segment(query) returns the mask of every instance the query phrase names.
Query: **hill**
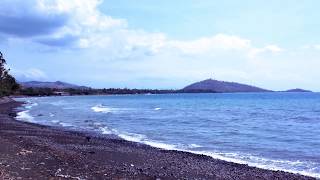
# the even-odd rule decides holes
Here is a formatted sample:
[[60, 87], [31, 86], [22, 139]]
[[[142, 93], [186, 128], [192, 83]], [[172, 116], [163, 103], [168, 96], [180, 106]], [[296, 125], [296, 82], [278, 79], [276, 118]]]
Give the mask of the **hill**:
[[220, 81], [211, 79], [207, 79], [199, 82], [197, 82], [187, 86], [184, 88], [183, 89], [184, 92], [212, 92], [223, 93], [242, 92], [269, 92], [269, 90], [264, 89], [257, 87], [249, 85], [232, 82]]
[[290, 89], [282, 92], [312, 92], [312, 91], [298, 88], [294, 89]]
[[81, 86], [76, 85], [64, 82], [59, 81], [53, 82], [44, 82], [34, 81], [31, 81], [27, 82], [20, 82], [20, 84], [22, 87], [23, 88], [42, 88], [59, 89], [90, 89], [89, 87]]

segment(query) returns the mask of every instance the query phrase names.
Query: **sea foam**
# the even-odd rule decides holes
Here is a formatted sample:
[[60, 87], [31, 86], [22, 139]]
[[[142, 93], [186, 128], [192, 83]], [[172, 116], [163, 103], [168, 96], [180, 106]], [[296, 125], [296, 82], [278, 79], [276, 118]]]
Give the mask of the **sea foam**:
[[17, 113], [16, 119], [21, 121], [34, 122], [34, 117], [29, 114], [29, 110], [25, 110], [27, 111], [22, 111]]
[[113, 134], [112, 130], [111, 130], [107, 127], [101, 127], [99, 128], [103, 135], [104, 134]]
[[317, 178], [320, 178], [320, 174], [317, 173], [317, 169], [304, 170], [300, 170], [299, 167], [302, 166], [306, 167], [310, 165], [315, 166], [309, 163], [311, 162], [294, 161], [269, 159], [255, 156], [248, 154], [232, 153], [228, 153], [208, 151], [196, 151], [190, 149], [199, 148], [203, 146], [197, 144], [181, 145], [177, 145], [165, 143], [148, 139], [145, 135], [132, 133], [119, 133], [115, 130], [110, 130], [112, 131], [108, 131], [108, 134], [116, 134], [121, 138], [125, 140], [145, 144], [150, 146], [167, 150], [175, 150], [197, 154], [206, 155], [212, 157], [212, 158], [240, 164], [246, 164], [250, 166], [264, 169], [273, 170], [279, 170], [287, 172], [309, 176]]
[[[282, 160], [278, 160], [270, 159], [254, 156], [249, 154], [245, 155], [238, 153], [224, 153], [220, 152], [204, 151], [197, 151], [187, 150], [187, 152], [209, 156], [213, 158], [235, 163], [242, 164], [246, 164], [253, 167], [257, 167], [263, 169], [274, 170], [278, 170], [302, 175], [309, 176], [317, 178], [320, 178], [320, 174], [318, 172], [317, 174], [317, 169], [302, 170], [298, 167], [305, 166], [303, 167], [314, 166], [311, 162], [294, 161]], [[186, 150], [181, 150], [184, 151]]]
[[102, 113], [111, 113], [112, 111], [112, 109], [102, 105], [97, 105], [93, 107], [90, 108], [95, 112]]

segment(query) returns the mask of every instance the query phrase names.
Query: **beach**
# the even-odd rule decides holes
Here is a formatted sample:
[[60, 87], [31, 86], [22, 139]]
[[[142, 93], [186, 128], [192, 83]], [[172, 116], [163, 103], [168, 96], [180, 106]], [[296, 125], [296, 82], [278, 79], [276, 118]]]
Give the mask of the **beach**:
[[111, 135], [103, 135], [87, 132], [80, 132], [23, 122], [17, 121], [14, 118], [16, 114], [16, 108], [22, 104], [14, 101], [8, 101], [0, 104], [0, 178], [4, 179], [118, 179], [126, 178], [127, 179], [315, 179], [315, 178], [279, 171], [267, 170], [215, 159], [204, 155], [198, 155], [186, 152], [170, 150], [164, 150], [137, 143], [126, 141]]

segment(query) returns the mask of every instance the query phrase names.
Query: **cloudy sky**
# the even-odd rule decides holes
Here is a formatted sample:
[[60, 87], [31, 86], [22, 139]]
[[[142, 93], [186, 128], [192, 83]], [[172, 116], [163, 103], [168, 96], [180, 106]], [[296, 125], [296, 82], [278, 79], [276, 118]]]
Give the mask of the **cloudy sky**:
[[280, 90], [299, 87], [313, 90], [320, 91], [320, 38], [319, 34], [320, 30], [320, 0], [241, 0], [227, 0], [223, 1], [213, 0], [73, 0], [1, 0], [0, 13], [0, 50], [4, 53], [13, 74], [21, 81], [37, 80], [46, 81], [54, 81], [58, 80], [95, 87], [163, 88], [181, 88], [189, 83], [209, 78], [246, 83], [274, 90]]

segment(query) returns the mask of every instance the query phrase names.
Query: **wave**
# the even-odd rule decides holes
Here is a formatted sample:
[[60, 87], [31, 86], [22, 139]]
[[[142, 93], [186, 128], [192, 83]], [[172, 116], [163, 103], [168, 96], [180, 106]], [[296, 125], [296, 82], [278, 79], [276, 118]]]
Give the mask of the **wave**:
[[320, 167], [317, 167], [317, 164], [312, 162], [293, 161], [283, 160], [278, 160], [270, 159], [254, 156], [249, 154], [233, 153], [218, 152], [210, 151], [198, 151], [193, 149], [201, 148], [202, 146], [197, 144], [179, 145], [165, 143], [148, 139], [145, 135], [123, 132], [120, 133], [116, 130], [105, 127], [100, 129], [103, 134], [114, 134], [123, 139], [128, 141], [142, 143], [150, 146], [167, 150], [174, 150], [193, 153], [193, 154], [197, 154], [206, 155], [212, 157], [212, 158], [240, 164], [246, 164], [253, 167], [257, 167], [262, 169], [275, 170], [279, 170], [292, 173], [318, 178], [320, 178], [320, 172], [319, 174]]
[[72, 127], [73, 125], [69, 123], [59, 122], [57, 123], [63, 127]]
[[29, 110], [25, 110], [27, 111], [22, 111], [17, 113], [16, 119], [21, 121], [34, 122], [34, 117], [29, 114]]
[[104, 134], [113, 134], [112, 130], [111, 130], [107, 127], [101, 127], [99, 128], [103, 135]]
[[34, 118], [35, 119], [31, 114], [30, 116], [30, 111], [33, 107], [38, 106], [38, 103], [30, 101], [31, 100], [27, 100], [24, 102], [26, 102], [23, 106], [24, 111], [18, 112], [16, 118], [16, 119], [21, 121], [32, 122], [34, 123], [35, 122]]
[[188, 148], [192, 148], [190, 149], [194, 148], [198, 148], [203, 147], [203, 146], [196, 144], [190, 144], [189, 143]]
[[177, 149], [176, 145], [168, 144], [160, 142], [149, 140], [148, 140], [146, 136], [140, 134], [128, 133], [122, 133], [117, 135], [119, 136], [119, 137], [128, 141], [136, 142], [145, 144], [150, 146], [159, 148], [164, 149], [171, 150], [175, 150]]
[[111, 129], [105, 126], [99, 128], [103, 135], [104, 134], [113, 134], [125, 140], [133, 142], [141, 143], [155, 147], [164, 149], [173, 150], [177, 149], [176, 145], [173, 145], [160, 142], [156, 141], [149, 140], [145, 135], [133, 133], [121, 132], [115, 129]]
[[102, 113], [111, 113], [112, 111], [112, 109], [102, 105], [97, 105], [90, 108], [95, 112]]
[[159, 148], [169, 150], [177, 150], [177, 146], [175, 145], [163, 143], [154, 141], [145, 141], [144, 144], [146, 144], [150, 146]]
[[61, 122], [58, 120], [52, 120], [51, 122], [55, 124], [59, 124]]
[[[225, 161], [232, 162], [240, 164], [246, 164], [253, 167], [257, 167], [263, 169], [273, 170], [277, 171], [278, 170], [308, 176], [318, 178], [320, 178], [320, 172], [319, 174], [320, 167], [316, 167], [316, 163], [310, 162], [294, 161], [269, 159], [255, 156], [249, 154], [247, 155], [243, 155], [239, 153], [224, 153], [220, 152], [200, 151], [186, 151], [188, 152], [196, 154], [206, 155], [216, 159], [224, 160]], [[305, 167], [304, 168], [308, 167], [308, 170], [304, 169], [301, 169], [301, 167]], [[186, 150], [181, 150], [184, 151]]]
[[155, 111], [161, 110], [161, 108], [154, 108]]

